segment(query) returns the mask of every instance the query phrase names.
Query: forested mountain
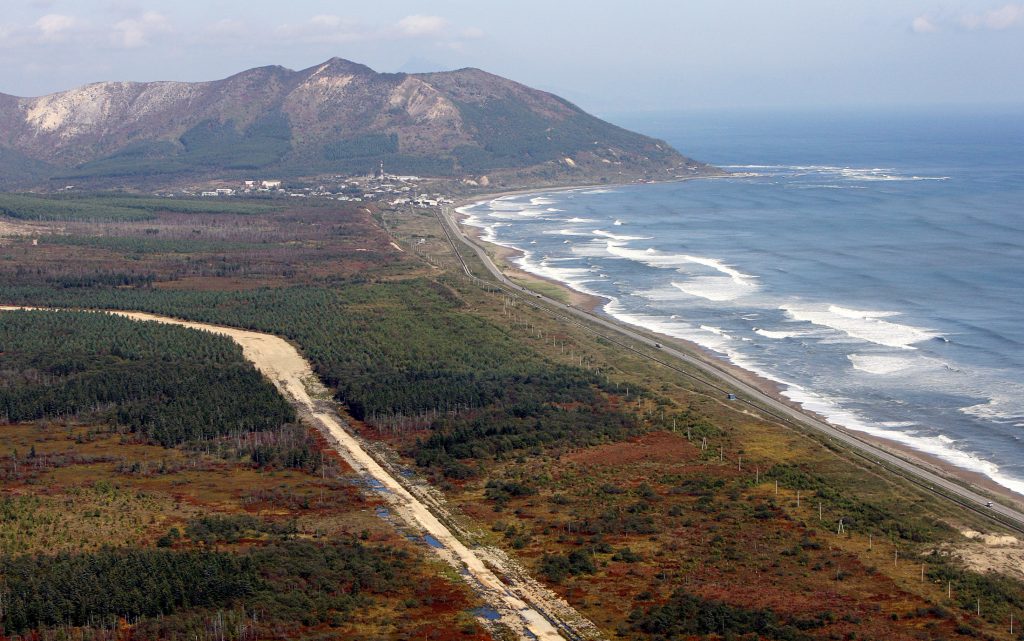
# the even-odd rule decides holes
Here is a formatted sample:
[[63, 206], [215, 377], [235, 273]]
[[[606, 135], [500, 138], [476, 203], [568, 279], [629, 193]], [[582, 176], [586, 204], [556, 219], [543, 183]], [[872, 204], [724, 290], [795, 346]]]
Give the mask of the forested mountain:
[[55, 179], [72, 180], [236, 174], [263, 170], [280, 175], [369, 172], [382, 161], [396, 173], [444, 176], [480, 175], [507, 172], [549, 180], [564, 176], [595, 178], [666, 178], [709, 170], [705, 166], [685, 158], [663, 142], [621, 129], [590, 115], [564, 99], [476, 69], [420, 74], [382, 74], [356, 63], [336, 58], [299, 72], [275, 66], [252, 69], [222, 80], [207, 82], [101, 82], [42, 97], [22, 98], [0, 94], [0, 176], [8, 185]]

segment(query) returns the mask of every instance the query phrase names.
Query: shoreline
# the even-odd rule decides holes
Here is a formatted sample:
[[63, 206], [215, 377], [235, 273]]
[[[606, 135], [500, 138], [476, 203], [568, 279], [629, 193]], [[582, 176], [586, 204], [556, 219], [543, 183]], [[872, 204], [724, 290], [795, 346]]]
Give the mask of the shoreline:
[[[941, 457], [918, 450], [909, 445], [830, 421], [826, 416], [805, 408], [785, 395], [786, 385], [743, 368], [716, 352], [697, 343], [628, 323], [605, 312], [603, 308], [610, 299], [579, 291], [563, 281], [531, 273], [511, 264], [510, 259], [524, 254], [520, 250], [483, 240], [480, 228], [463, 224], [466, 215], [459, 212], [461, 208], [511, 195], [536, 195], [580, 189], [625, 187], [644, 183], [628, 183], [613, 185], [587, 185], [552, 189], [532, 190], [528, 189], [478, 196], [457, 201], [453, 207], [454, 219], [462, 231], [497, 259], [495, 263], [508, 278], [525, 283], [543, 283], [548, 288], [555, 288], [573, 306], [616, 324], [660, 338], [663, 343], [669, 344], [694, 357], [724, 371], [777, 401], [806, 415], [854, 435], [859, 439], [882, 450], [895, 455], [918, 467], [948, 478], [972, 488], [977, 488], [1001, 499], [1018, 509], [1024, 507], [1024, 496], [998, 483], [982, 473], [957, 466]], [[703, 177], [687, 177], [674, 182], [699, 179]]]

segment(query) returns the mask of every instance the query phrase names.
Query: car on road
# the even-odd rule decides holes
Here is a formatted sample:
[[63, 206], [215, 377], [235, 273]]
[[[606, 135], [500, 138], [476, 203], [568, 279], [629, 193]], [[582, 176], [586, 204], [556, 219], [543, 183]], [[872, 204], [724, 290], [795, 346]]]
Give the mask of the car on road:
[[731, 400], [737, 400], [737, 398], [735, 394], [733, 393], [727, 393], [727, 400], [733, 401]]
[[992, 501], [988, 501], [985, 503], [985, 507], [993, 507], [993, 503]]

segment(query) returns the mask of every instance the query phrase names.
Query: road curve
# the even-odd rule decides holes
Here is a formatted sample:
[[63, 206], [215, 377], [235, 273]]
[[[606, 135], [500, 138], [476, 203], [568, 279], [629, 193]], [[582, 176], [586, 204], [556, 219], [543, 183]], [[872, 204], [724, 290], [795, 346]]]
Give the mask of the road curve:
[[[475, 276], [459, 252], [456, 239], [473, 250], [484, 266], [505, 292], [514, 295], [533, 307], [553, 314], [615, 343], [621, 347], [703, 383], [725, 395], [731, 393], [738, 395], [735, 402], [747, 405], [776, 419], [818, 431], [833, 441], [844, 444], [854, 453], [871, 464], [880, 466], [903, 477], [924, 489], [1024, 534], [1024, 512], [1001, 503], [989, 505], [989, 497], [934, 473], [910, 461], [894, 455], [859, 437], [854, 433], [826, 422], [782, 402], [735, 377], [723, 367], [680, 350], [655, 343], [650, 336], [646, 336], [629, 326], [560, 302], [515, 284], [498, 269], [480, 242], [464, 233], [456, 219], [453, 208], [444, 205], [438, 213], [438, 219], [465, 272], [472, 279], [490, 287], [495, 285]], [[594, 330], [595, 325], [658, 350], [657, 356]], [[684, 363], [703, 373], [706, 377], [696, 376], [673, 363], [671, 359]]]
[[[597, 629], [558, 597], [532, 580], [518, 579], [516, 572], [505, 572], [501, 579], [484, 560], [494, 564], [498, 556], [486, 549], [472, 550], [459, 540], [437, 516], [380, 465], [343, 426], [339, 416], [316, 402], [310, 392], [317, 396], [326, 393], [308, 363], [294, 347], [281, 337], [233, 328], [188, 321], [146, 313], [108, 310], [112, 314], [140, 321], [152, 321], [202, 330], [229, 337], [242, 347], [244, 356], [280, 390], [296, 407], [300, 414], [316, 422], [334, 439], [338, 452], [358, 474], [373, 479], [373, 487], [379, 490], [393, 512], [409, 525], [433, 537], [441, 547], [432, 546], [440, 557], [457, 568], [475, 591], [502, 616], [500, 620], [519, 633], [521, 639], [556, 641], [599, 638]], [[40, 308], [0, 306], [0, 311]]]

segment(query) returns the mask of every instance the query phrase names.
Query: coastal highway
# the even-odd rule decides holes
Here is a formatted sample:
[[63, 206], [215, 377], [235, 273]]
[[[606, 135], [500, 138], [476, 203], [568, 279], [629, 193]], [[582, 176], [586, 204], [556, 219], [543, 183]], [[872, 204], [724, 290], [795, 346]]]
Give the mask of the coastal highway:
[[[735, 403], [742, 404], [782, 422], [818, 431], [835, 444], [841, 444], [868, 465], [886, 469], [924, 489], [995, 521], [1017, 532], [1024, 533], [1024, 512], [998, 502], [988, 506], [991, 498], [882, 449], [847, 430], [836, 426], [784, 403], [737, 378], [719, 364], [663, 344], [629, 326], [563, 303], [524, 288], [508, 279], [496, 266], [480, 243], [463, 232], [451, 207], [444, 206], [436, 210], [439, 222], [466, 274], [473, 280], [485, 286], [498, 287], [530, 305], [581, 327], [649, 360], [660, 364], [720, 392], [724, 400], [727, 394], [736, 394]], [[459, 251], [456, 240], [472, 249], [497, 283], [484, 280], [474, 275]], [[598, 330], [595, 326], [640, 343], [650, 349], [641, 349]], [[678, 366], [679, 361], [699, 371], [703, 375], [696, 375]]]

